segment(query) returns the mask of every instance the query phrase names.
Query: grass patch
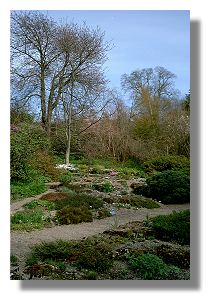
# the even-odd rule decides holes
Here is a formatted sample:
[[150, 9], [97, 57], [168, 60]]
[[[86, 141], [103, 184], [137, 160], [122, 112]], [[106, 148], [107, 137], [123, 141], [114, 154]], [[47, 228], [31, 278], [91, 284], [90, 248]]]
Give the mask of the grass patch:
[[27, 212], [17, 212], [13, 215], [11, 217], [11, 229], [14, 230], [27, 230], [40, 229], [44, 227], [46, 225], [47, 221], [42, 211], [34, 211], [30, 212], [26, 211]]
[[45, 200], [34, 200], [30, 202], [25, 204], [26, 205], [22, 206], [28, 209], [33, 209], [38, 208], [36, 207], [43, 208], [49, 210], [53, 210], [55, 208], [55, 204], [52, 202]]
[[37, 195], [46, 191], [45, 181], [44, 178], [39, 178], [41, 179], [32, 182], [22, 183], [11, 183], [11, 198], [13, 201], [19, 199], [27, 197], [29, 197]]

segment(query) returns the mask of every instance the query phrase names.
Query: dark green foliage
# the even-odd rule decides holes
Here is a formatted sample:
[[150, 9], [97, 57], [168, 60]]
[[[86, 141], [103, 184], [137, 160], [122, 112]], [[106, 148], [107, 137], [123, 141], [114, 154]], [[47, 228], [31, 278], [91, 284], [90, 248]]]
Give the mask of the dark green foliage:
[[163, 172], [161, 171], [176, 169], [176, 170], [183, 169], [189, 170], [190, 166], [190, 162], [188, 158], [184, 156], [168, 155], [164, 156], [161, 156], [159, 157], [148, 161], [143, 164], [144, 167], [146, 172], [157, 171]]
[[38, 260], [36, 256], [32, 254], [29, 256], [28, 256], [25, 263], [26, 263], [26, 266], [32, 266], [36, 264], [38, 264]]
[[112, 248], [107, 243], [101, 242], [95, 244], [88, 241], [80, 244], [80, 254], [79, 254], [77, 262], [80, 267], [90, 270], [100, 271], [104, 271], [109, 269], [112, 265], [113, 264], [113, 260], [112, 255], [113, 257]]
[[59, 178], [59, 180], [62, 184], [66, 185], [64, 184], [68, 183], [72, 181], [72, 174], [70, 172], [66, 172], [62, 174], [61, 174]]
[[131, 266], [132, 269], [144, 280], [158, 280], [177, 279], [175, 278], [171, 278], [173, 272], [173, 277], [177, 277], [178, 273], [179, 273], [179, 269], [173, 266], [169, 266], [163, 262], [163, 260], [157, 256], [152, 254], [143, 254], [141, 255], [134, 255], [130, 256], [128, 261]]
[[112, 265], [113, 260], [112, 255], [113, 255], [111, 246], [104, 242], [96, 241], [92, 240], [88, 240], [77, 242], [69, 242], [60, 240], [55, 242], [46, 242], [34, 247], [32, 252], [30, 256], [28, 257], [29, 261], [33, 261], [37, 262], [37, 260], [44, 262], [48, 262], [52, 260], [56, 262], [63, 261], [71, 263], [75, 263], [80, 268], [96, 271], [103, 271], [109, 269]]
[[10, 255], [10, 261], [11, 265], [16, 266], [18, 263], [18, 258], [14, 255]]
[[190, 243], [190, 213], [189, 209], [184, 211], [178, 212], [174, 212], [171, 214], [162, 216], [158, 216], [151, 219], [152, 223], [152, 227], [156, 238], [159, 239], [167, 241], [174, 241], [182, 245], [189, 245]]
[[63, 225], [64, 224], [75, 224], [83, 222], [92, 222], [93, 219], [91, 211], [86, 207], [88, 206], [71, 207], [73, 206], [67, 206], [65, 207], [56, 213], [56, 217], [59, 223]]
[[190, 251], [188, 248], [184, 247], [174, 247], [167, 245], [163, 244], [156, 248], [156, 253], [158, 257], [162, 258], [165, 263], [174, 265], [180, 268], [183, 268], [188, 269], [190, 266]]
[[84, 276], [84, 279], [87, 280], [96, 280], [98, 276], [98, 273], [94, 271], [90, 270], [91, 271], [87, 271]]
[[55, 202], [55, 208], [58, 210], [63, 208], [66, 206], [77, 207], [81, 206], [85, 206], [89, 208], [91, 205], [91, 208], [97, 209], [103, 206], [103, 200], [84, 193], [71, 193], [67, 199], [60, 200]]
[[143, 188], [139, 192], [146, 196], [147, 196], [162, 202], [164, 204], [174, 204], [172, 203], [180, 204], [190, 202], [190, 177], [188, 173], [182, 170], [168, 170], [150, 177], [146, 180], [147, 186]]

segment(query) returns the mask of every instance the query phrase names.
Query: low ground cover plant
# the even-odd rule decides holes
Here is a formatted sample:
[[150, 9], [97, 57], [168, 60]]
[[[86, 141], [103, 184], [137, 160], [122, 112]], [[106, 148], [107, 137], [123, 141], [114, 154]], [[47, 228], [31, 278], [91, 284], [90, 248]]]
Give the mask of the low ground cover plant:
[[[131, 207], [142, 208], [140, 207], [151, 209], [160, 207], [160, 205], [155, 201], [149, 198], [144, 197], [144, 196], [127, 195], [125, 196], [121, 196], [120, 198], [116, 198], [114, 199], [114, 203], [120, 203], [129, 205]], [[109, 198], [108, 201], [110, 202]]]
[[172, 279], [171, 277], [178, 277], [180, 270], [178, 267], [167, 265], [162, 259], [157, 256], [156, 255], [147, 253], [147, 254], [136, 255], [132, 255], [128, 257], [128, 261], [132, 269], [144, 280], [163, 280]]
[[49, 210], [53, 210], [55, 207], [54, 203], [46, 200], [34, 200], [30, 202], [25, 204], [24, 207], [28, 209], [34, 209], [38, 207], [43, 208]]

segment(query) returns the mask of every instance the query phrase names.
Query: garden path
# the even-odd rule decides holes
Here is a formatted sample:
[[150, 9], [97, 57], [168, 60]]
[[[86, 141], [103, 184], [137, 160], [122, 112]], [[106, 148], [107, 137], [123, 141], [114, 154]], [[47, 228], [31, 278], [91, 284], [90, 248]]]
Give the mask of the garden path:
[[[175, 210], [176, 211], [184, 210], [190, 208], [190, 204], [183, 204], [181, 205], [162, 205], [158, 208], [153, 209], [139, 208], [138, 210], [134, 209], [126, 209], [122, 208], [118, 209], [116, 216], [109, 217], [88, 223], [72, 224], [68, 225], [56, 226], [49, 228], [45, 228], [41, 230], [35, 230], [30, 232], [22, 231], [23, 232], [15, 231], [11, 231], [11, 254], [16, 255], [20, 262], [20, 267], [23, 262], [25, 258], [30, 252], [33, 246], [42, 242], [47, 241], [45, 242], [54, 241], [59, 239], [66, 240], [77, 240], [81, 239], [98, 234], [117, 226], [125, 224], [132, 221], [143, 221], [147, 216], [150, 217], [159, 215], [168, 214]], [[17, 202], [11, 204], [11, 211], [13, 212], [19, 210], [23, 204], [27, 203], [36, 198], [39, 199], [43, 194], [34, 197], [25, 199], [21, 201]], [[48, 192], [52, 190], [48, 190]]]

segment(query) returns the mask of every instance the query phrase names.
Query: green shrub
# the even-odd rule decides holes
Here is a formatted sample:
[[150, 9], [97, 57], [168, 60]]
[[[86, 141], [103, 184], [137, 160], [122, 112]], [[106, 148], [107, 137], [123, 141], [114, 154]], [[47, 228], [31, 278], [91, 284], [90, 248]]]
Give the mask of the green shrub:
[[98, 273], [94, 271], [90, 271], [92, 270], [88, 271], [87, 271], [84, 276], [84, 279], [87, 280], [96, 280], [98, 276]]
[[70, 206], [67, 206], [65, 207], [56, 213], [56, 218], [57, 218], [59, 223], [62, 224], [75, 224], [83, 222], [92, 222], [93, 220], [92, 214], [90, 210], [85, 206], [74, 207]]
[[71, 242], [59, 240], [55, 242], [44, 242], [34, 247], [30, 255], [28, 256], [27, 261], [29, 261], [28, 265], [32, 265], [34, 260], [35, 265], [38, 261], [52, 264], [51, 263], [54, 261], [53, 265], [58, 262], [71, 263], [75, 263], [79, 268], [83, 268], [88, 270], [97, 271], [104, 271], [110, 268], [113, 262], [113, 258], [112, 247], [108, 244], [104, 242], [100, 241], [96, 241], [91, 239], [86, 239], [88, 240], [77, 242]]
[[72, 181], [72, 174], [70, 172], [66, 172], [62, 174], [61, 174], [59, 178], [59, 180], [62, 184], [66, 185], [64, 184], [68, 183]]
[[88, 208], [90, 207], [94, 209], [97, 209], [103, 206], [103, 200], [99, 198], [83, 193], [76, 193], [72, 192], [69, 196], [68, 198], [61, 200], [55, 202], [55, 208], [58, 210], [63, 208], [66, 206], [77, 207], [81, 206], [85, 206]]
[[42, 242], [41, 244], [37, 245], [33, 248], [32, 252], [29, 257], [34, 257], [34, 258], [43, 262], [47, 260], [58, 260], [58, 261], [62, 260], [66, 260], [71, 258], [71, 256], [74, 256], [76, 251], [74, 246], [76, 243], [65, 241], [59, 240], [55, 242]]
[[33, 255], [29, 255], [26, 260], [26, 262], [25, 260], [26, 266], [32, 266], [36, 264], [38, 264], [38, 260], [37, 257], [36, 257]]
[[49, 140], [45, 131], [40, 126], [33, 124], [26, 124], [21, 126], [17, 132], [11, 132], [10, 143], [10, 159], [11, 181], [25, 181], [29, 182], [36, 177], [35, 176], [34, 172], [36, 169], [32, 162], [35, 156], [35, 151], [43, 149], [49, 149], [50, 145]]
[[158, 280], [177, 279], [175, 278], [171, 278], [171, 272], [175, 273], [174, 277], [178, 277], [176, 273], [179, 273], [179, 269], [173, 266], [169, 266], [163, 262], [163, 260], [157, 256], [153, 254], [147, 254], [137, 255], [133, 255], [128, 258], [129, 264], [130, 264], [132, 269], [144, 280]]
[[181, 169], [185, 169], [189, 170], [190, 166], [190, 162], [188, 158], [184, 156], [168, 155], [164, 156], [161, 156], [157, 158], [150, 160], [144, 163], [143, 165], [147, 173], [148, 172], [154, 171], [158, 171], [163, 172], [161, 171], [176, 169], [174, 170]]
[[144, 195], [160, 201], [164, 204], [172, 204], [174, 203], [179, 204], [186, 203], [190, 201], [190, 176], [185, 171], [181, 170], [170, 170], [168, 171], [164, 171], [161, 173], [154, 175], [150, 177], [146, 180], [147, 186], [143, 187], [139, 192]]
[[158, 216], [151, 219], [152, 223], [152, 228], [154, 232], [155, 237], [162, 240], [169, 241], [173, 241], [177, 242], [182, 245], [189, 245], [190, 243], [190, 211], [188, 210], [184, 210], [186, 211], [176, 212], [171, 213], [173, 214]]
[[149, 209], [157, 208], [161, 206], [156, 202], [151, 199], [143, 197], [139, 197], [137, 196], [135, 197], [131, 197], [130, 200], [130, 205], [136, 207], [143, 207]]
[[11, 265], [15, 266], [18, 265], [18, 258], [14, 255], [10, 255], [10, 261]]
[[111, 182], [107, 181], [101, 184], [93, 184], [93, 188], [97, 190], [98, 191], [108, 193], [113, 191], [113, 186]]
[[60, 170], [56, 168], [55, 167], [56, 163], [55, 159], [53, 155], [49, 153], [49, 151], [41, 149], [38, 149], [34, 154], [32, 160], [31, 158], [31, 163], [34, 168], [38, 170], [41, 175], [48, 177], [52, 180], [57, 181], [59, 178], [60, 174]]

